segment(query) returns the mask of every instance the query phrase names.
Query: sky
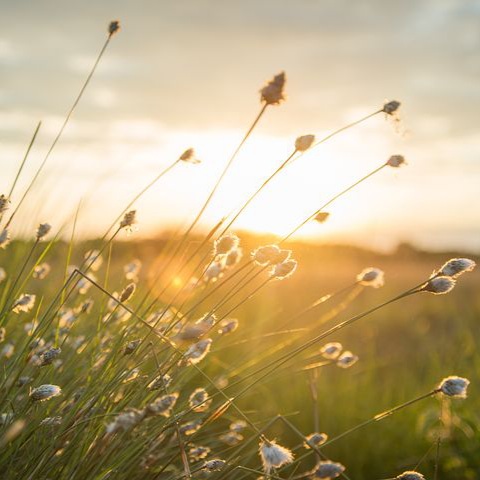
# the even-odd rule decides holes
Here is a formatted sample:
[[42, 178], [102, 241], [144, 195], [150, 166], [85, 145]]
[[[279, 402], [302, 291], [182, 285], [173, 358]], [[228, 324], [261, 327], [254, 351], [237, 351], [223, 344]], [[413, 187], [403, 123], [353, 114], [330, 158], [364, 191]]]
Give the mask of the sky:
[[351, 243], [383, 249], [405, 242], [432, 249], [458, 248], [480, 252], [480, 112], [480, 0], [457, 0], [179, 0], [27, 1], [0, 1], [0, 191], [8, 191], [38, 120], [43, 124], [12, 200], [13, 206], [41, 162], [105, 40], [108, 21], [119, 18], [122, 30], [114, 36], [91, 82], [14, 227], [18, 235], [30, 233], [37, 221], [48, 221], [68, 234], [75, 211], [79, 208], [77, 227], [82, 236], [101, 235], [132, 197], [187, 148], [194, 147], [201, 165], [179, 164], [135, 205], [138, 211], [138, 236], [150, 237], [165, 229], [185, 227], [198, 211], [226, 162], [261, 108], [259, 90], [276, 72], [287, 72], [287, 101], [278, 107], [269, 107], [225, 178], [199, 226], [206, 229], [243, 202], [291, 152], [296, 136], [307, 134], [324, 135], [378, 109], [389, 99], [402, 101], [400, 128], [380, 114], [335, 138], [302, 157], [272, 182], [238, 219], [233, 228], [285, 234], [336, 193], [386, 161], [391, 154], [403, 154], [409, 163], [405, 168], [384, 170], [329, 207], [330, 217], [326, 224], [308, 224], [296, 236], [315, 241]]

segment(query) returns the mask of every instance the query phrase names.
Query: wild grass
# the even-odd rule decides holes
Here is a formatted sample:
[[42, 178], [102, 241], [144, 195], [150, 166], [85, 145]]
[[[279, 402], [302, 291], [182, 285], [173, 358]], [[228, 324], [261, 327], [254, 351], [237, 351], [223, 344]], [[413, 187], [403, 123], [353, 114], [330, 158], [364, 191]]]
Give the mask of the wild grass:
[[[234, 222], [272, 180], [309, 150], [379, 114], [394, 119], [400, 103], [392, 101], [321, 139], [309, 134], [298, 138], [274, 171], [205, 234], [196, 227], [240, 151], [267, 110], [284, 102], [285, 73], [278, 74], [260, 90], [261, 107], [187, 229], [150, 242], [127, 240], [123, 233], [136, 227], [135, 203], [182, 161], [201, 169], [190, 147], [122, 205], [110, 226], [97, 240], [77, 241], [78, 212], [73, 212], [70, 225], [41, 224], [30, 238], [11, 239], [10, 228], [22, 219], [16, 212], [42, 176], [44, 167], [56, 147], [119, 25], [112, 21], [98, 57], [38, 170], [31, 172], [27, 160], [40, 126], [36, 129], [27, 152], [1, 198], [0, 311], [2, 374], [0, 381], [0, 471], [3, 478], [42, 479], [159, 479], [336, 478], [417, 480], [427, 478], [478, 479], [478, 400], [466, 397], [469, 378], [479, 377], [475, 335], [479, 306], [473, 290], [477, 277], [474, 260], [459, 259], [413, 251], [386, 256], [351, 248], [315, 247], [294, 243], [294, 234], [310, 221], [328, 221], [327, 208], [334, 208], [337, 199], [386, 170], [405, 166], [404, 157], [394, 154], [320, 206], [312, 205], [312, 213], [283, 238], [264, 241], [249, 234], [233, 235]], [[19, 177], [31, 178], [23, 192], [14, 191]]]

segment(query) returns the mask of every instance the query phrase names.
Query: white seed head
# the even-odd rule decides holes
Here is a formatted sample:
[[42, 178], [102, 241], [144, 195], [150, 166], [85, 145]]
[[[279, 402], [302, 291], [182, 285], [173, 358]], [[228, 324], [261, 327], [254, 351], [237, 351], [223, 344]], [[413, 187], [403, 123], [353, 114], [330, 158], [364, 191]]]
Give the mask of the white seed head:
[[128, 284], [122, 291], [118, 300], [122, 303], [123, 303], [129, 300], [133, 295], [136, 289], [136, 284], [132, 282], [133, 283]]
[[242, 420], [236, 420], [230, 424], [229, 429], [231, 431], [240, 432], [244, 430], [247, 426], [247, 425], [246, 421]]
[[172, 381], [172, 377], [170, 375], [166, 374], [161, 374], [156, 377], [149, 383], [147, 388], [150, 390], [157, 390], [161, 389], [168, 388]]
[[349, 351], [344, 351], [337, 360], [336, 365], [342, 368], [348, 368], [355, 364], [358, 361], [359, 357], [351, 352]]
[[451, 277], [457, 277], [464, 273], [473, 271], [476, 266], [476, 262], [470, 259], [466, 258], [453, 258], [448, 261], [443, 265], [438, 273], [439, 275]]
[[61, 354], [61, 349], [59, 348], [53, 348], [53, 347], [43, 352], [40, 356], [40, 366], [44, 366], [49, 365]]
[[239, 246], [240, 239], [234, 234], [228, 234], [221, 237], [214, 242], [214, 256], [219, 255], [226, 254], [235, 249]]
[[340, 463], [329, 461], [320, 461], [316, 466], [313, 472], [312, 478], [317, 479], [324, 479], [328, 480], [333, 479], [338, 477], [345, 471], [345, 467]]
[[319, 223], [323, 223], [329, 218], [330, 214], [331, 213], [325, 212], [319, 212], [313, 219]]
[[264, 471], [268, 474], [274, 468], [279, 468], [285, 465], [292, 463], [293, 459], [293, 454], [289, 449], [282, 446], [273, 441], [269, 441], [265, 439], [260, 442], [259, 447], [259, 452], [262, 462]]
[[277, 105], [281, 103], [285, 100], [285, 96], [284, 89], [286, 81], [286, 77], [284, 72], [281, 72], [273, 77], [260, 91], [261, 95], [261, 101], [266, 103], [268, 105]]
[[221, 435], [219, 438], [222, 442], [229, 446], [234, 446], [238, 444], [243, 441], [244, 437], [239, 433], [234, 431], [230, 431]]
[[311, 134], [300, 136], [296, 139], [295, 144], [295, 149], [300, 152], [303, 152], [308, 150], [313, 144], [315, 140], [315, 136]]
[[212, 400], [209, 396], [208, 392], [203, 388], [196, 388], [192, 393], [189, 398], [189, 406], [193, 411], [198, 412], [202, 412], [207, 411], [210, 405]]
[[401, 155], [393, 155], [387, 160], [386, 165], [387, 165], [394, 168], [398, 168], [403, 165], [407, 165], [406, 164], [405, 158]]
[[434, 277], [429, 280], [424, 286], [420, 288], [420, 291], [424, 291], [438, 295], [449, 293], [454, 287], [456, 282], [452, 277], [442, 276], [437, 276], [439, 277]]
[[3, 194], [1, 194], [0, 197], [0, 215], [3, 215], [8, 209], [10, 205], [10, 201], [8, 197]]
[[166, 417], [170, 416], [180, 394], [176, 392], [175, 393], [164, 395], [160, 397], [153, 402], [147, 405], [145, 410], [147, 415], [160, 415]]
[[216, 458], [218, 459], [212, 459], [208, 461], [204, 462], [203, 469], [210, 471], [220, 471], [226, 464], [225, 460], [220, 459]]
[[425, 478], [421, 473], [413, 471], [406, 471], [394, 478], [397, 480], [425, 480]]
[[140, 338], [135, 340], [129, 341], [125, 344], [123, 351], [124, 356], [125, 355], [129, 355], [133, 353], [137, 349], [141, 342]]
[[225, 265], [228, 269], [234, 266], [240, 262], [242, 258], [243, 254], [243, 252], [241, 248], [235, 248], [228, 253], [225, 258]]
[[442, 380], [442, 381], [438, 387], [443, 394], [450, 397], [461, 398], [467, 398], [467, 390], [470, 383], [468, 379], [456, 376], [450, 376]]
[[56, 385], [45, 384], [31, 390], [30, 394], [30, 398], [34, 401], [38, 401], [40, 402], [48, 400], [61, 394], [62, 391], [60, 387]]
[[270, 277], [280, 280], [290, 277], [295, 271], [297, 267], [297, 262], [292, 259], [283, 262], [275, 265], [270, 272]]
[[131, 229], [132, 226], [137, 223], [136, 216], [136, 210], [132, 210], [127, 212], [126, 212], [122, 220], [119, 225], [120, 228], [126, 228]]
[[331, 342], [326, 344], [320, 349], [320, 351], [321, 355], [325, 358], [330, 359], [336, 359], [340, 354], [343, 348], [342, 344], [338, 342]]
[[183, 423], [179, 428], [180, 433], [181, 433], [188, 436], [193, 434], [199, 430], [201, 426], [201, 422], [197, 420], [198, 421], [194, 421]]
[[36, 295], [30, 294], [22, 294], [14, 303], [12, 307], [12, 311], [15, 313], [24, 312], [28, 312], [34, 307], [36, 298]]
[[136, 259], [131, 262], [125, 265], [123, 269], [127, 280], [134, 280], [134, 281], [138, 280], [138, 275], [140, 272], [142, 264], [141, 264], [140, 260]]
[[211, 450], [209, 447], [201, 446], [192, 446], [189, 450], [189, 456], [190, 456], [192, 460], [197, 461], [206, 458], [208, 454], [209, 454]]
[[203, 339], [192, 345], [188, 349], [184, 354], [184, 358], [187, 364], [196, 364], [203, 360], [209, 352], [211, 347], [212, 341], [209, 337], [208, 339]]
[[10, 234], [7, 228], [4, 228], [0, 234], [0, 248], [4, 249], [5, 248], [7, 247], [10, 242]]
[[384, 284], [384, 272], [377, 268], [372, 267], [368, 267], [361, 271], [357, 276], [357, 280], [361, 285], [368, 286], [375, 288], [381, 288]]
[[109, 423], [106, 427], [106, 434], [113, 434], [121, 431], [126, 432], [131, 430], [141, 422], [145, 417], [145, 411], [133, 408], [129, 408], [123, 412], [118, 415], [113, 422]]
[[112, 35], [116, 33], [120, 30], [120, 23], [118, 20], [114, 20], [109, 23], [108, 30], [109, 35]]
[[179, 158], [179, 160], [185, 162], [185, 163], [198, 164], [202, 161], [198, 159], [193, 148], [187, 148], [189, 149], [185, 150]]
[[223, 269], [224, 265], [221, 261], [214, 261], [209, 265], [205, 271], [204, 276], [204, 280], [207, 281], [211, 282], [215, 282], [221, 277], [223, 273]]
[[291, 251], [289, 250], [282, 250], [276, 245], [271, 245], [261, 246], [252, 252], [251, 255], [256, 264], [261, 266], [272, 265], [282, 262], [286, 260], [290, 257]]
[[32, 276], [34, 279], [38, 279], [41, 280], [45, 278], [50, 273], [51, 269], [50, 265], [47, 263], [43, 263], [34, 267], [34, 270]]
[[223, 319], [219, 324], [219, 328], [218, 333], [221, 335], [226, 335], [233, 332], [238, 328], [239, 322], [237, 319]]
[[383, 107], [382, 110], [384, 112], [390, 115], [397, 111], [401, 104], [400, 102], [393, 100], [392, 101], [386, 102]]
[[325, 433], [318, 433], [316, 432], [311, 434], [306, 437], [306, 441], [304, 443], [304, 448], [309, 449], [313, 447], [311, 446], [318, 447], [324, 444], [328, 439], [328, 435]]
[[50, 232], [51, 228], [52, 228], [50, 224], [46, 223], [43, 223], [39, 225], [36, 231], [36, 236], [37, 240], [41, 240], [42, 239]]

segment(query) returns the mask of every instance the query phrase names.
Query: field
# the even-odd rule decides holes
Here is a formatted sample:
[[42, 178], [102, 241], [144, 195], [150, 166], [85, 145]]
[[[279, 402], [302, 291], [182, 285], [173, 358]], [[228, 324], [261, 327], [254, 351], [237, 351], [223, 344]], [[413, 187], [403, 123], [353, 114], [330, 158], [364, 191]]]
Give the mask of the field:
[[237, 230], [235, 222], [269, 184], [308, 151], [379, 115], [398, 126], [400, 102], [391, 100], [324, 136], [303, 135], [295, 139], [290, 152], [268, 177], [260, 179], [257, 190], [242, 192], [242, 203], [205, 228], [204, 215], [265, 111], [285, 102], [285, 72], [277, 73], [261, 87], [259, 112], [211, 185], [196, 197], [190, 224], [147, 237], [136, 236], [138, 201], [163, 183], [178, 165], [201, 169], [195, 150], [188, 148], [172, 164], [161, 163], [158, 173], [131, 198], [123, 198], [116, 218], [104, 218], [101, 203], [93, 205], [101, 232], [89, 240], [82, 230], [82, 201], [67, 220], [51, 218], [31, 229], [45, 197], [49, 200], [58, 178], [49, 178], [45, 168], [119, 27], [119, 21], [109, 23], [105, 43], [42, 161], [35, 169], [28, 161], [40, 124], [12, 178], [3, 178], [0, 200], [0, 471], [1, 479], [44, 480], [118, 480], [245, 479], [460, 480], [480, 479], [480, 422], [478, 332], [480, 313], [478, 258], [465, 252], [427, 252], [404, 243], [389, 255], [347, 245], [299, 241], [295, 234], [309, 223], [322, 228], [338, 200], [380, 172], [408, 168], [404, 156], [395, 154], [335, 193], [283, 237]]

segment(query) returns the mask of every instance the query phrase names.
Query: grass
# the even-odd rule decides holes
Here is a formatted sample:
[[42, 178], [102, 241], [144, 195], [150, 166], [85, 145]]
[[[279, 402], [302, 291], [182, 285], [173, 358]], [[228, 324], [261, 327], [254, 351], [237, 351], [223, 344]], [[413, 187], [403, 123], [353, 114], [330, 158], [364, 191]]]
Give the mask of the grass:
[[[278, 106], [284, 99], [285, 74], [277, 75], [261, 89], [261, 109], [186, 230], [148, 241], [124, 241], [123, 232], [135, 226], [135, 211], [130, 209], [155, 183], [168, 180], [168, 173], [178, 162], [198, 163], [190, 149], [163, 170], [120, 209], [117, 220], [96, 240], [76, 242], [78, 211], [72, 214], [72, 228], [67, 224], [6, 243], [6, 228], [21, 222], [19, 205], [30, 199], [48, 161], [119, 25], [112, 21], [103, 47], [38, 170], [29, 172], [27, 155], [34, 146], [37, 128], [12, 184], [27, 173], [32, 178], [23, 194], [14, 192], [12, 214], [3, 204], [0, 262], [5, 274], [0, 283], [0, 311], [2, 374], [0, 381], [0, 471], [2, 478], [43, 479], [165, 479], [204, 478], [237, 480], [261, 477], [267, 479], [327, 478], [317, 470], [327, 463], [338, 472], [328, 478], [368, 479], [404, 478], [401, 471], [420, 470], [429, 478], [478, 479], [479, 407], [475, 391], [466, 402], [437, 387], [444, 376], [457, 375], [475, 380], [478, 376], [476, 337], [479, 303], [475, 290], [479, 273], [468, 274], [448, 296], [436, 296], [424, 290], [434, 288], [440, 274], [431, 274], [454, 254], [434, 254], [404, 248], [389, 256], [352, 247], [316, 246], [295, 243], [294, 234], [338, 199], [385, 168], [399, 168], [405, 159], [396, 155], [331, 198], [282, 239], [229, 234], [230, 226], [256, 196], [288, 163], [299, 160], [303, 152], [380, 113], [394, 115], [400, 104], [394, 101], [317, 141], [309, 136], [296, 143], [293, 153], [234, 211], [228, 213], [206, 234], [194, 230], [242, 147], [252, 134], [267, 107]], [[386, 272], [387, 284], [379, 289], [359, 280], [357, 274], [372, 264]], [[342, 365], [321, 352], [323, 344], [340, 341], [352, 362]], [[313, 432], [327, 432], [328, 441], [305, 448], [306, 437]], [[35, 269], [46, 261], [52, 269], [44, 279], [35, 278]], [[142, 266], [138, 273], [124, 267], [133, 261]], [[441, 277], [450, 287], [454, 280], [447, 275]]]

